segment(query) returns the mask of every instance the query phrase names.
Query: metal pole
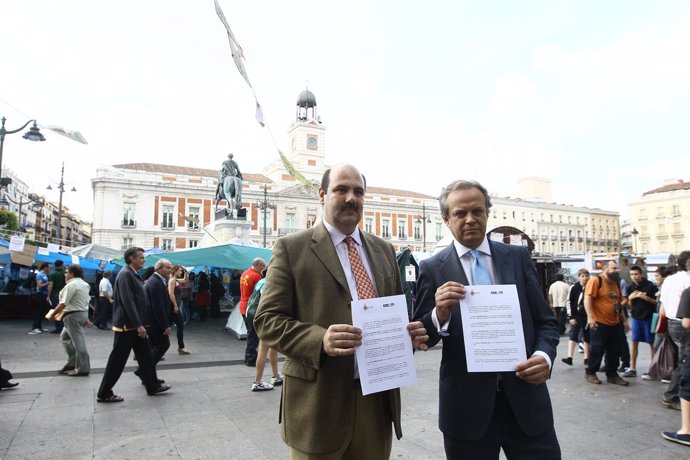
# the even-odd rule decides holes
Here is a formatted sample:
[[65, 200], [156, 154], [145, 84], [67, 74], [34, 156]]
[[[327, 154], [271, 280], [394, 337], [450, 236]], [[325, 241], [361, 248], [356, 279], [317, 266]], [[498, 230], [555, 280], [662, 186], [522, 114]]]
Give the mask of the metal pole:
[[423, 203], [423, 250], [426, 254], [426, 218], [425, 207], [425, 203]]
[[268, 204], [267, 191], [267, 187], [268, 186], [264, 185], [264, 196], [262, 204], [263, 214], [263, 247], [266, 248], [267, 244], [267, 239], [266, 235], [267, 231], [266, 224], [267, 226], [267, 208]]
[[57, 244], [60, 245], [62, 244], [62, 204], [64, 189], [64, 163], [63, 161], [61, 171], [61, 179], [59, 185], [59, 197], [58, 216], [57, 239], [58, 240]]

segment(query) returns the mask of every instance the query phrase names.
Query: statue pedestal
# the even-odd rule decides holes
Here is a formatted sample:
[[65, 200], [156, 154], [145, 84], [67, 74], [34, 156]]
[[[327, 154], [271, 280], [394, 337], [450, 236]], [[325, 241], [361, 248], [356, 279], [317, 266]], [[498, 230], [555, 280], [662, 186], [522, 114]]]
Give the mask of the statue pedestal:
[[228, 217], [212, 222], [206, 226], [204, 234], [197, 247], [210, 247], [231, 242], [251, 246], [257, 246], [257, 243], [248, 239], [249, 231], [253, 224], [252, 222], [245, 219], [235, 219]]

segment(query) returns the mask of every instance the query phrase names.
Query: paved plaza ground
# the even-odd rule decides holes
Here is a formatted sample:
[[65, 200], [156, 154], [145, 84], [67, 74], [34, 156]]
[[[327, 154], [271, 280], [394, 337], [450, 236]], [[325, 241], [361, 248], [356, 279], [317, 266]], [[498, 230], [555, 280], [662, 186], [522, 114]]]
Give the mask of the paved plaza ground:
[[[223, 331], [225, 320], [215, 319], [204, 323], [194, 322], [185, 329], [185, 342], [192, 355], [177, 355], [175, 339], [164, 361], [159, 364], [159, 375], [174, 387], [169, 392], [149, 398], [133, 373], [136, 363], [132, 360], [114, 390], [126, 400], [117, 404], [96, 403], [96, 393], [112, 343], [113, 332], [91, 329], [86, 332], [93, 370], [88, 377], [72, 378], [58, 375], [56, 371], [65, 363], [64, 352], [56, 334], [27, 335], [31, 321], [0, 321], [0, 356], [4, 367], [11, 371], [20, 385], [17, 389], [0, 391], [0, 459], [174, 458], [286, 459], [287, 451], [280, 438], [278, 420], [280, 390], [260, 393], [250, 392], [255, 369], [243, 365], [244, 342]], [[604, 384], [594, 385], [585, 382], [581, 354], [575, 354], [575, 366], [569, 367], [560, 362], [566, 351], [567, 338], [563, 336], [549, 387], [554, 407], [556, 429], [565, 459], [669, 459], [690, 458], [690, 449], [661, 439], [659, 432], [679, 428], [680, 412], [664, 408], [659, 403], [665, 384], [633, 378], [628, 388]], [[442, 437], [437, 427], [439, 346], [427, 352], [415, 354], [419, 383], [403, 389], [403, 440], [393, 442], [392, 459], [444, 459]], [[649, 363], [648, 351], [644, 348], [638, 368], [646, 369]], [[265, 375], [270, 378], [269, 366]]]

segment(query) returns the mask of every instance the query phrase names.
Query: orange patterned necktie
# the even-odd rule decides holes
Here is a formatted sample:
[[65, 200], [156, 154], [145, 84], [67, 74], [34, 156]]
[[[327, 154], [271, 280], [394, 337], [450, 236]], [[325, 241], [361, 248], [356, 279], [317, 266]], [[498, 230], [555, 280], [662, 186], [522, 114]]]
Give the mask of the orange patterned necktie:
[[363, 264], [356, 246], [356, 243], [351, 236], [346, 236], [345, 241], [348, 247], [348, 257], [353, 275], [356, 283], [357, 293], [359, 300], [373, 298], [377, 297], [375, 288]]

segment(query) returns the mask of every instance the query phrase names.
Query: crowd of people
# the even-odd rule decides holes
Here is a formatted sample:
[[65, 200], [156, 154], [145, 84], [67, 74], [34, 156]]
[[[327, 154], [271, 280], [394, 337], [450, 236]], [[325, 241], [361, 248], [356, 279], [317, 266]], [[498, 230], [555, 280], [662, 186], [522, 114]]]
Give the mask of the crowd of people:
[[[607, 383], [625, 386], [629, 386], [629, 379], [638, 377], [637, 361], [641, 350], [648, 347], [651, 359], [650, 369], [638, 375], [645, 380], [657, 380], [669, 385], [660, 404], [665, 407], [682, 411], [682, 427], [677, 431], [661, 433], [665, 439], [690, 446], [690, 325], [690, 251], [682, 251], [678, 258], [677, 266], [661, 266], [654, 271], [655, 282], [648, 280], [641, 266], [634, 265], [629, 269], [630, 281], [621, 279], [618, 263], [610, 260], [599, 275], [591, 276], [587, 269], [577, 271], [578, 281], [568, 288], [560, 274], [549, 289], [549, 298], [554, 315], [560, 321], [561, 313], [558, 309], [562, 304], [570, 325], [567, 357], [560, 360], [567, 365], [572, 365], [576, 346], [584, 353], [585, 379], [592, 384], [602, 384], [596, 373], [605, 372]], [[668, 364], [668, 348], [676, 361]]]

